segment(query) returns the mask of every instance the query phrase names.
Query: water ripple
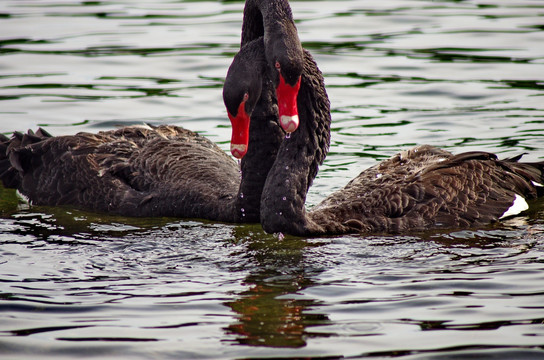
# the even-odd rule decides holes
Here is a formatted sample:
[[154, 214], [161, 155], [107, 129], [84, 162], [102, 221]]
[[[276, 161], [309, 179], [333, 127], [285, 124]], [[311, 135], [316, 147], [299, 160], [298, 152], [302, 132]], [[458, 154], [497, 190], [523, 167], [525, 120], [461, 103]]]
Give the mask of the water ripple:
[[[534, 203], [530, 213], [487, 228], [393, 236], [349, 236], [306, 239], [266, 235], [258, 225], [231, 225], [176, 219], [132, 219], [59, 208], [30, 206], [11, 191], [0, 187], [0, 355], [16, 358], [197, 358], [220, 359], [247, 358], [382, 358], [423, 359], [466, 358], [530, 359], [543, 357], [544, 203]], [[325, 77], [333, 114], [331, 150], [307, 199], [313, 205], [370, 165], [408, 147], [426, 142], [453, 151], [490, 150], [505, 158], [527, 152], [526, 161], [542, 160], [544, 67], [542, 7], [533, 1], [498, 2], [450, 1], [341, 1], [291, 1], [301, 41], [314, 55]], [[43, 126], [56, 135], [103, 130], [134, 123], [175, 124], [203, 133], [227, 151], [231, 130], [220, 95], [227, 68], [239, 46], [242, 2], [200, 1], [49, 1], [5, 0], [0, 5], [3, 35], [0, 41], [0, 132], [5, 133]]]

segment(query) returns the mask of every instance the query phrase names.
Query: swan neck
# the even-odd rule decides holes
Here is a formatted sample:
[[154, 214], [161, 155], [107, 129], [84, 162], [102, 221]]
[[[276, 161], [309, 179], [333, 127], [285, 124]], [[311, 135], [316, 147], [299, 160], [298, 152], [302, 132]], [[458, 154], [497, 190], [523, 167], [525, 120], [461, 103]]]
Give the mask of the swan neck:
[[250, 118], [248, 150], [241, 162], [241, 180], [238, 194], [235, 200], [235, 214], [240, 222], [260, 222], [260, 206], [261, 198], [266, 179], [275, 160], [279, 148], [284, 138], [284, 133], [277, 122], [278, 112], [275, 96], [275, 89], [267, 68], [263, 64], [261, 78], [261, 93]]
[[262, 36], [276, 36], [285, 32], [285, 27], [287, 23], [289, 27], [295, 28], [293, 16], [289, 4], [287, 0], [247, 0], [244, 8], [241, 41], [242, 46]]
[[237, 219], [244, 222], [260, 222], [260, 214], [261, 198], [266, 179], [277, 155], [277, 153], [284, 136], [283, 132], [276, 122], [277, 114], [272, 108], [265, 112], [263, 108], [263, 115], [259, 116], [252, 116], [250, 124], [250, 137], [247, 155], [241, 160], [241, 180], [235, 206]]
[[299, 110], [300, 126], [289, 138], [285, 138], [282, 143], [265, 185], [261, 202], [261, 223], [266, 231], [272, 233], [281, 232], [296, 235], [305, 235], [322, 232], [320, 226], [312, 222], [307, 216], [305, 208], [306, 195], [328, 151], [330, 139], [330, 104], [326, 93], [322, 75], [309, 53], [305, 51], [305, 61], [300, 90], [297, 101]]

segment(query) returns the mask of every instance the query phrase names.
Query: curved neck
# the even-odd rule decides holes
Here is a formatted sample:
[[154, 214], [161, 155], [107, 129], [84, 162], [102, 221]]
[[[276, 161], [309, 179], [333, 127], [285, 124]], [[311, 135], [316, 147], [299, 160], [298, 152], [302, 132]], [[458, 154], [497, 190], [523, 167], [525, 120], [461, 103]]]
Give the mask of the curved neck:
[[264, 42], [260, 38], [247, 45], [245, 51], [251, 48], [255, 49], [251, 58], [252, 64], [257, 65], [255, 71], [261, 71], [261, 91], [259, 99], [252, 113], [250, 120], [248, 151], [241, 162], [241, 181], [234, 207], [235, 221], [246, 222], [260, 222], [260, 212], [261, 198], [266, 179], [273, 164], [285, 134], [277, 122], [278, 112], [275, 95], [275, 88], [270, 78], [269, 71], [264, 61], [259, 56], [264, 57]]
[[247, 0], [244, 9], [241, 42], [242, 46], [262, 36], [276, 34], [280, 34], [285, 32], [285, 26], [288, 25], [294, 27], [294, 22], [291, 10], [287, 0]]
[[323, 232], [319, 225], [312, 222], [306, 215], [305, 204], [307, 192], [317, 174], [318, 168], [322, 163], [328, 151], [330, 140], [330, 104], [326, 92], [322, 75], [316, 64], [308, 52], [304, 50], [304, 69], [297, 101], [299, 110], [300, 126], [290, 137], [284, 139], [265, 184], [261, 201], [261, 223], [265, 231], [270, 233], [285, 232], [296, 235], [303, 235]]
[[[294, 86], [294, 81], [298, 80], [301, 69], [297, 66], [303, 62], [302, 47], [293, 18], [290, 6], [287, 0], [247, 0], [244, 11], [241, 42], [242, 46], [263, 35], [265, 46], [265, 54], [269, 65], [272, 69], [278, 61], [287, 67], [282, 69], [282, 76], [292, 77], [289, 81], [290, 86]], [[289, 73], [293, 70], [293, 74]]]
[[274, 66], [279, 57], [287, 57], [289, 65], [300, 60], [302, 55], [302, 47], [300, 43], [289, 4], [287, 0], [247, 0], [245, 5], [243, 19], [241, 42], [242, 47], [249, 46], [251, 42], [262, 44], [263, 48], [259, 53], [264, 54], [268, 65], [262, 66], [262, 88], [260, 98], [251, 116], [249, 136], [248, 151], [241, 163], [242, 178], [238, 195], [235, 201], [235, 215], [239, 221], [260, 221], [261, 195], [269, 172], [274, 163], [279, 148], [285, 136], [277, 121], [278, 113], [276, 94], [276, 85], [278, 78], [278, 72]]
[[260, 212], [262, 192], [268, 175], [277, 155], [278, 149], [285, 135], [277, 123], [277, 111], [274, 115], [252, 116], [250, 124], [250, 134], [248, 151], [241, 162], [241, 181], [235, 204], [235, 216], [238, 221], [249, 222], [260, 222]]

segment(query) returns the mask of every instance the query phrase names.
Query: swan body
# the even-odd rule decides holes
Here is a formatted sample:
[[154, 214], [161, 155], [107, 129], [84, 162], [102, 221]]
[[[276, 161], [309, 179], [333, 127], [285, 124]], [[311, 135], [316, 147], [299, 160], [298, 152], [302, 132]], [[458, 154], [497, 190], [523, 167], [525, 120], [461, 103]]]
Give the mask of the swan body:
[[[259, 222], [261, 192], [272, 162], [263, 160], [274, 159], [284, 134], [277, 122], [277, 107], [273, 105], [275, 101], [275, 89], [267, 74], [265, 58], [253, 61], [257, 49], [262, 52], [263, 44], [262, 37], [245, 45], [236, 56], [228, 72], [225, 91], [229, 91], [230, 85], [235, 83], [245, 91], [243, 85], [245, 79], [252, 79], [259, 91], [259, 96], [249, 98], [246, 105], [255, 116], [250, 121], [252, 130], [248, 138], [250, 146], [240, 166], [213, 142], [194, 132], [175, 126], [152, 126], [148, 125], [128, 126], [115, 130], [92, 133], [82, 132], [74, 135], [54, 137], [42, 129], [24, 134], [15, 132], [11, 139], [0, 135], [0, 177], [6, 187], [15, 188], [35, 205], [68, 205], [87, 210], [130, 216], [163, 216], [187, 218], [200, 218], [228, 222]], [[245, 64], [256, 64], [262, 71], [253, 76], [242, 77], [239, 71]]]
[[509, 216], [517, 215], [528, 209], [528, 201], [544, 194], [544, 190], [535, 180], [542, 181], [543, 175], [544, 163], [527, 164], [519, 162], [515, 159], [498, 160], [494, 154], [483, 152], [469, 152], [455, 155], [431, 146], [422, 145], [403, 152], [364, 171], [341, 190], [332, 194], [310, 212], [308, 230], [318, 233], [347, 233], [351, 232], [374, 233], [399, 233], [409, 231], [419, 231], [438, 228], [463, 228], [487, 225]]
[[[283, 140], [265, 182], [261, 200], [260, 217], [263, 229], [270, 233], [281, 233], [303, 236], [350, 233], [396, 233], [443, 228], [462, 228], [486, 225], [506, 217], [517, 215], [528, 208], [528, 201], [544, 195], [544, 162], [530, 163], [519, 162], [521, 157], [499, 160], [496, 155], [485, 152], [468, 152], [455, 155], [432, 146], [424, 145], [405, 151], [362, 172], [342, 189], [332, 194], [311, 210], [305, 208], [306, 195], [328, 151], [330, 140], [330, 106], [322, 75], [311, 55], [303, 50], [303, 68], [297, 102], [300, 123], [298, 129]], [[229, 102], [228, 95], [224, 102]]]
[[94, 134], [82, 132], [75, 135], [54, 137], [40, 129], [35, 133], [17, 134], [11, 139], [4, 138], [1, 151], [9, 156], [0, 159], [1, 177], [5, 186], [16, 188], [36, 205], [71, 205], [90, 210], [132, 216], [169, 216], [209, 218], [225, 221], [237, 221], [234, 208], [242, 208], [242, 204], [234, 206], [235, 202], [243, 201], [237, 196], [240, 175], [238, 165], [211, 141], [191, 131], [173, 126], [130, 126], [112, 131], [105, 131]]
[[[227, 107], [230, 118], [237, 121], [237, 137], [233, 136], [232, 154], [236, 157], [242, 158], [240, 166], [212, 142], [194, 132], [173, 126], [132, 126], [96, 134], [84, 133], [68, 136], [53, 137], [42, 129], [24, 134], [16, 132], [11, 139], [0, 137], [0, 177], [5, 186], [15, 188], [33, 203], [41, 205], [67, 205], [88, 210], [131, 216], [167, 216], [187, 218], [200, 218], [230, 222], [259, 222], [261, 193], [269, 170], [285, 133], [277, 123], [278, 113], [277, 98], [286, 103], [296, 103], [296, 85], [299, 80], [301, 69], [298, 63], [290, 61], [302, 50], [299, 42], [293, 40], [296, 30], [287, 0], [274, 1], [248, 0], [244, 12], [243, 33], [240, 52], [236, 55], [228, 73], [224, 88], [226, 92], [236, 83], [236, 92], [231, 92], [238, 102], [234, 109]], [[254, 63], [258, 71], [241, 73], [239, 69]], [[255, 85], [257, 90], [245, 88], [248, 80]], [[297, 113], [288, 113], [287, 117], [296, 117]], [[253, 113], [252, 120], [246, 113]], [[260, 56], [266, 51], [267, 58]]]
[[302, 79], [298, 103], [301, 126], [289, 137], [284, 139], [266, 181], [261, 200], [261, 223], [266, 232], [273, 233], [285, 233], [302, 236], [349, 233], [397, 233], [442, 228], [464, 228], [489, 224], [505, 217], [516, 215], [528, 208], [527, 202], [544, 194], [544, 162], [528, 163], [518, 162], [521, 157], [499, 160], [496, 155], [485, 152], [468, 152], [455, 155], [432, 146], [424, 145], [405, 151], [362, 172], [342, 189], [332, 194], [308, 212], [305, 207], [306, 194], [328, 150], [330, 129], [330, 112], [321, 74], [307, 53], [307, 64]]

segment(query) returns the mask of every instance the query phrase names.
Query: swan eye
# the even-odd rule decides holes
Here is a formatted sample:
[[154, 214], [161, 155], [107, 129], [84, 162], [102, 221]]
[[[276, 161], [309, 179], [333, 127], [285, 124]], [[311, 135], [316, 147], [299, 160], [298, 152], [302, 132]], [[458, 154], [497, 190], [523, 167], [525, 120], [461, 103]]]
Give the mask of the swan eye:
[[281, 67], [280, 63], [277, 61], [275, 63], [275, 67], [279, 72], [281, 68]]

